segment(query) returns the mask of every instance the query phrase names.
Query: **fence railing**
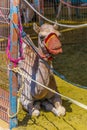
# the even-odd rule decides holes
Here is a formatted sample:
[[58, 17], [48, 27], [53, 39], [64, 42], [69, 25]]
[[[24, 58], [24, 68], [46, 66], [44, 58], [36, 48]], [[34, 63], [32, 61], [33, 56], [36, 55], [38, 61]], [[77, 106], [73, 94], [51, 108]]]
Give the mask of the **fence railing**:
[[0, 89], [0, 119], [1, 119], [7, 122], [8, 124], [9, 122], [8, 112], [9, 108], [9, 92], [1, 88]]
[[10, 11], [9, 6], [9, 0], [1, 0], [0, 3], [0, 51], [5, 51], [7, 44], [7, 40], [9, 33], [9, 24], [8, 26], [9, 20], [9, 9]]

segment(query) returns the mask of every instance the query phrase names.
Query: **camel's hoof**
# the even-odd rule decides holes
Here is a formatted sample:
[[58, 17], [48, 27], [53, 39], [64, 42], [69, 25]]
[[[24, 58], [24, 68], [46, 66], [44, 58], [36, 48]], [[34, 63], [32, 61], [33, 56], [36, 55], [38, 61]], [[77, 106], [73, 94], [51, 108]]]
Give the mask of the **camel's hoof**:
[[64, 116], [66, 112], [65, 108], [63, 106], [59, 106], [57, 110], [58, 111], [57, 116]]
[[36, 109], [34, 111], [33, 109], [32, 116], [36, 116], [36, 117], [40, 115], [40, 111]]

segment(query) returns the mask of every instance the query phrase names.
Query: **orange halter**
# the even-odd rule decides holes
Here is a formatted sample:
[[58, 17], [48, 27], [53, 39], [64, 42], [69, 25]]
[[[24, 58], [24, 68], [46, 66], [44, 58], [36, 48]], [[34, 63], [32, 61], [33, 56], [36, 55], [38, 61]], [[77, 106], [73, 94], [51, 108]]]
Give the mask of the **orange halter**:
[[52, 49], [54, 45], [55, 47], [56, 43], [57, 45], [59, 41], [60, 44], [60, 41], [58, 37], [55, 33], [51, 33], [45, 38], [44, 42], [45, 46], [49, 52], [49, 53], [53, 54], [57, 54], [58, 50], [61, 49], [61, 46], [58, 47], [60, 48]]

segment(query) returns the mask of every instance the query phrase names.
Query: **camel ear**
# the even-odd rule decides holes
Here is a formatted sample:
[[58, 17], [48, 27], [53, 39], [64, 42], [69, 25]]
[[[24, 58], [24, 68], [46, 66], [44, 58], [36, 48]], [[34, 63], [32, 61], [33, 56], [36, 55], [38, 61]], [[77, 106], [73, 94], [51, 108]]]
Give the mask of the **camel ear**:
[[33, 23], [33, 28], [36, 33], [39, 33], [40, 31], [40, 27], [35, 23]]

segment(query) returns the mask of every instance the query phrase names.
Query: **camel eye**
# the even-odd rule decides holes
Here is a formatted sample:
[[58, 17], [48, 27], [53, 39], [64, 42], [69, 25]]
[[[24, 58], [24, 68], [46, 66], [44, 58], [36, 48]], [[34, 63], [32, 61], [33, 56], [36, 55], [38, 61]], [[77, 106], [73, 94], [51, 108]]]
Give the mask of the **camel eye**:
[[46, 36], [42, 36], [41, 34], [40, 39], [43, 41], [45, 37]]

